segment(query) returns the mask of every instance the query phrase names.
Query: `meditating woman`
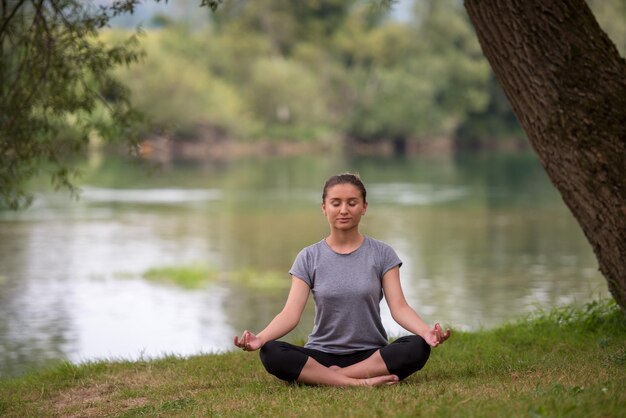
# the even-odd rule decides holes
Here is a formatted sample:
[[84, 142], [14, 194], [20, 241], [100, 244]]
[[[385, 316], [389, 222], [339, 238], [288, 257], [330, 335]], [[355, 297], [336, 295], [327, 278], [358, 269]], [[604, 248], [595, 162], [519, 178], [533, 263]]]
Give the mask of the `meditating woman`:
[[[260, 350], [261, 361], [268, 372], [285, 381], [316, 385], [351, 386], [355, 385], [374, 386], [396, 383], [421, 369], [429, 358], [431, 348], [443, 343], [450, 335], [449, 329], [444, 332], [438, 323], [430, 328], [407, 303], [402, 290], [399, 271], [402, 263], [395, 252], [389, 245], [359, 233], [359, 224], [367, 209], [366, 190], [358, 175], [342, 174], [329, 178], [324, 187], [322, 197], [322, 210], [330, 226], [330, 236], [300, 251], [289, 273], [292, 277], [291, 287], [284, 309], [257, 335], [247, 330], [233, 340], [236, 346], [247, 351]], [[313, 330], [303, 348], [278, 340], [298, 325], [310, 292], [313, 293], [316, 308]], [[384, 295], [394, 320], [412, 334], [389, 343], [380, 315], [380, 302]]]

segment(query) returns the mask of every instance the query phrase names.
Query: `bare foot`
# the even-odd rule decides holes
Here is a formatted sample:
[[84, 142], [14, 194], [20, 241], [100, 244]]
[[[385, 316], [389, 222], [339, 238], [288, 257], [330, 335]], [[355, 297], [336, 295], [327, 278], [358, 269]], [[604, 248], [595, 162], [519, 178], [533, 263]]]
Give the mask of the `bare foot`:
[[359, 386], [375, 387], [383, 385], [390, 385], [398, 383], [399, 380], [397, 376], [393, 375], [386, 375], [382, 376], [378, 376], [370, 378], [363, 379], [359, 379]]

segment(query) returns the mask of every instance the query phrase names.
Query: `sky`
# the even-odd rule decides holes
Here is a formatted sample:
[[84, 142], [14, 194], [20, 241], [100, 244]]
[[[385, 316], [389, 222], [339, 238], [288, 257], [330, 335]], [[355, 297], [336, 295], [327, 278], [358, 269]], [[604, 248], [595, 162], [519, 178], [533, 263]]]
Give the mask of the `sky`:
[[[199, 8], [200, 0], [170, 0], [166, 2], [162, 0], [158, 3], [155, 1], [145, 1], [140, 4], [132, 15], [127, 15], [121, 16], [111, 21], [111, 26], [116, 27], [123, 27], [134, 28], [139, 26], [144, 27], [148, 27], [152, 18], [157, 14], [165, 14], [175, 20], [184, 20], [192, 24], [200, 25], [206, 22], [206, 15], [211, 13], [209, 7]], [[410, 19], [411, 14], [411, 10], [414, 0], [397, 0], [394, 5], [392, 11], [392, 17], [399, 21], [406, 21]], [[95, 4], [110, 4], [113, 0], [97, 0]]]

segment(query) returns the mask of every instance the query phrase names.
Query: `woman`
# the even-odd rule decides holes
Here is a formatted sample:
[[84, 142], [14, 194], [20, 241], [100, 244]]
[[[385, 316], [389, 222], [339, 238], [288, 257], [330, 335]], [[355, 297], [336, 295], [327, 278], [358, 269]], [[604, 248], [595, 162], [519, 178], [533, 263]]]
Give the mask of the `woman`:
[[[247, 351], [261, 350], [260, 357], [267, 371], [284, 381], [335, 386], [375, 386], [396, 383], [423, 367], [429, 357], [430, 349], [444, 342], [450, 335], [450, 330], [443, 331], [439, 324], [429, 327], [406, 302], [401, 286], [399, 271], [402, 262], [391, 247], [359, 233], [359, 224], [367, 209], [366, 190], [358, 176], [351, 174], [341, 174], [331, 177], [325, 184], [322, 196], [322, 210], [330, 225], [330, 235], [325, 239], [302, 250], [298, 255], [290, 271], [292, 278], [291, 288], [284, 308], [265, 329], [256, 335], [246, 330], [240, 338], [234, 337], [234, 345]], [[316, 307], [314, 328], [303, 348], [277, 340], [293, 330], [298, 324], [311, 290]], [[390, 344], [381, 322], [379, 304], [384, 294], [394, 321], [415, 335], [402, 337]]]

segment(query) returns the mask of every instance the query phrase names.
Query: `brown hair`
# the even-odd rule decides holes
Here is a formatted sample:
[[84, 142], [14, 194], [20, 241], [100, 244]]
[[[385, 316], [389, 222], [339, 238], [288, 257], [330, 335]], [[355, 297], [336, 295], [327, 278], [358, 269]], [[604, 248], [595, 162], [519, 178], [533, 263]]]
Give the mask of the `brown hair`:
[[327, 195], [328, 189], [336, 185], [341, 184], [350, 184], [354, 186], [361, 192], [362, 198], [364, 203], [367, 203], [366, 196], [366, 189], [363, 183], [358, 175], [350, 173], [344, 173], [336, 175], [329, 178], [324, 185], [322, 197], [322, 202], [324, 202]]

